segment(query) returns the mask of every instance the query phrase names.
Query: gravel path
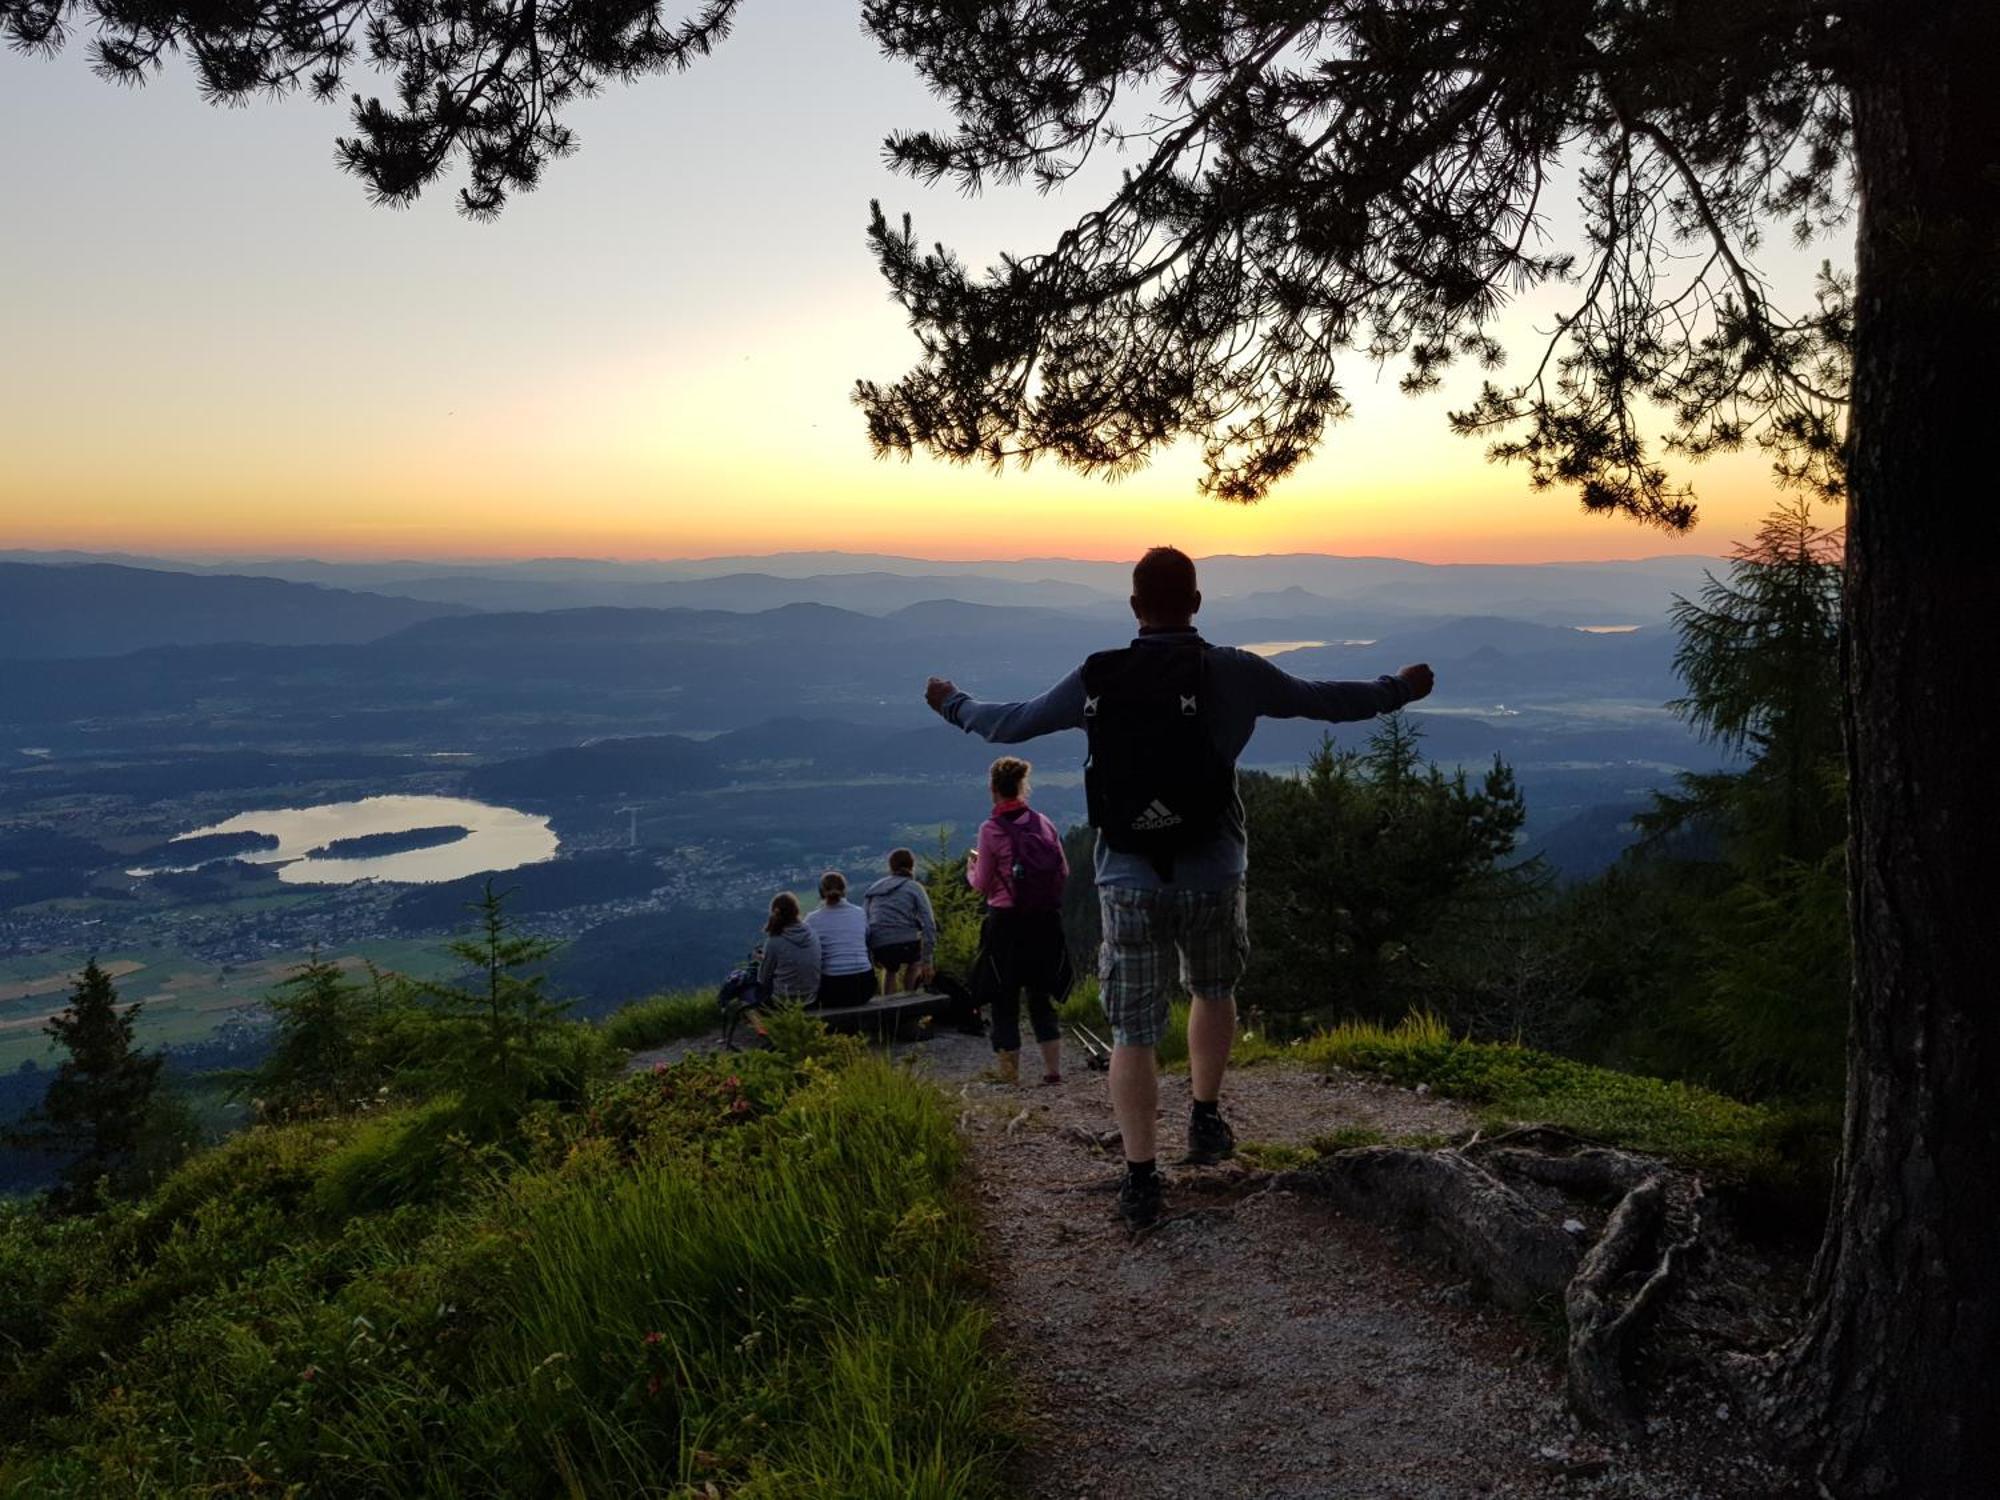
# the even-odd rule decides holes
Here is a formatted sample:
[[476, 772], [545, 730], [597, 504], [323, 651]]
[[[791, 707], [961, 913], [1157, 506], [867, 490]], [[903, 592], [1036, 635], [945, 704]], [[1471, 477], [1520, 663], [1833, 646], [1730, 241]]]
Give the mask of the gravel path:
[[[1098, 1142], [1111, 1124], [1104, 1079], [1071, 1058], [1063, 1085], [1004, 1087], [978, 1077], [991, 1061], [985, 1039], [943, 1034], [895, 1051], [958, 1100], [990, 1248], [989, 1268], [1000, 1337], [1025, 1390], [1030, 1430], [1015, 1487], [1031, 1500], [1459, 1500], [1463, 1497], [1602, 1497], [1606, 1500], [1774, 1500], [1790, 1492], [1744, 1446], [1712, 1392], [1672, 1384], [1644, 1450], [1610, 1449], [1578, 1434], [1567, 1412], [1549, 1332], [1474, 1301], [1435, 1266], [1407, 1257], [1373, 1227], [1342, 1219], [1313, 1198], [1271, 1191], [1241, 1166], [1169, 1169], [1164, 1220], [1135, 1239], [1114, 1218], [1118, 1152]], [[1458, 1134], [1473, 1123], [1462, 1106], [1355, 1076], [1264, 1065], [1231, 1075], [1223, 1104], [1241, 1142], [1297, 1145], [1344, 1127], [1371, 1127], [1391, 1139]], [[1180, 1155], [1188, 1102], [1184, 1075], [1162, 1079], [1162, 1164]], [[642, 1055], [635, 1067], [703, 1048], [698, 1041]]]
[[[1343, 1220], [1309, 1197], [1257, 1190], [1256, 1176], [1233, 1167], [1170, 1169], [1162, 1224], [1134, 1240], [1114, 1218], [1118, 1152], [1092, 1143], [1111, 1124], [1103, 1077], [1073, 1067], [1061, 1086], [1008, 1088], [977, 1079], [990, 1059], [982, 1039], [947, 1035], [911, 1050], [913, 1064], [960, 1098], [988, 1240], [1000, 1334], [1027, 1389], [1032, 1435], [1017, 1478], [1021, 1494], [1040, 1500], [1087, 1496], [1104, 1500], [1458, 1500], [1462, 1497], [1596, 1496], [1654, 1500], [1770, 1500], [1783, 1491], [1766, 1468], [1741, 1452], [1712, 1410], [1699, 1431], [1669, 1416], [1643, 1454], [1610, 1450], [1578, 1437], [1562, 1399], [1560, 1371], [1540, 1334], [1505, 1312], [1478, 1305], [1434, 1267], [1410, 1260], [1371, 1227]], [[1390, 1138], [1455, 1134], [1473, 1123], [1462, 1106], [1358, 1077], [1267, 1065], [1231, 1075], [1223, 1104], [1241, 1142], [1299, 1144], [1342, 1127], [1372, 1127]], [[1167, 1075], [1162, 1084], [1162, 1163], [1181, 1153], [1188, 1102], [1185, 1076]]]

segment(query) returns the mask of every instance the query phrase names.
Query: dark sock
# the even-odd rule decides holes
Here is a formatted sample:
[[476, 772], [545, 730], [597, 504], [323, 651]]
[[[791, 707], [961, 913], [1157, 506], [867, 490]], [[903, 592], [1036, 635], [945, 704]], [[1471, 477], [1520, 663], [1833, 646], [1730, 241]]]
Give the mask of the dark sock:
[[1126, 1163], [1128, 1177], [1135, 1182], [1145, 1182], [1155, 1177], [1156, 1165], [1154, 1160], [1150, 1159], [1142, 1162], [1129, 1160]]
[[1219, 1101], [1207, 1101], [1193, 1100], [1192, 1105], [1192, 1115], [1197, 1118], [1205, 1118], [1214, 1117], [1219, 1114]]

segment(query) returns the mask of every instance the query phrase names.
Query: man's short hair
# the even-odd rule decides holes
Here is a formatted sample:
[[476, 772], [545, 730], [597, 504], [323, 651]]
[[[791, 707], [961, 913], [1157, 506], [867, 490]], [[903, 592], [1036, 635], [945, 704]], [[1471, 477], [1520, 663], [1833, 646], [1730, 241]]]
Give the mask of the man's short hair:
[[1196, 571], [1193, 561], [1178, 548], [1162, 546], [1149, 549], [1135, 566], [1133, 572], [1133, 595], [1141, 610], [1148, 615], [1167, 617], [1188, 616], [1194, 610], [1197, 592]]
[[915, 857], [913, 852], [905, 847], [890, 851], [887, 861], [889, 870], [896, 874], [913, 874], [915, 867]]

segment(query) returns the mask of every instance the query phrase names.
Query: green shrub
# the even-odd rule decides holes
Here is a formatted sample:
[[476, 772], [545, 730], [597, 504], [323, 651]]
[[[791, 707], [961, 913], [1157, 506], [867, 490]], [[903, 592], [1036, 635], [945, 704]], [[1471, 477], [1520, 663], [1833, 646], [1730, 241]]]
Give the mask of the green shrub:
[[654, 1048], [679, 1039], [706, 1034], [719, 1028], [720, 1016], [713, 996], [692, 993], [656, 995], [629, 1003], [601, 1021], [600, 1032], [609, 1044], [628, 1052]]
[[393, 1070], [394, 1055], [377, 1045], [376, 1023], [401, 1002], [400, 982], [370, 966], [366, 984], [348, 978], [342, 966], [321, 959], [316, 949], [265, 997], [265, 1007], [273, 1022], [270, 1044], [262, 1063], [234, 1079], [237, 1092], [251, 1100], [260, 1118], [275, 1121], [341, 1113], [365, 1106]]
[[0, 1328], [0, 1431], [63, 1412], [107, 1380], [128, 1352], [142, 1346], [188, 1306], [256, 1280], [275, 1262], [296, 1266], [317, 1255], [324, 1235], [338, 1241], [341, 1230], [318, 1222], [307, 1207], [321, 1166], [353, 1131], [351, 1121], [253, 1130], [193, 1159], [141, 1205], [98, 1214], [67, 1227], [46, 1224], [24, 1211], [10, 1227], [17, 1254], [0, 1253], [0, 1309], [21, 1308], [34, 1297], [40, 1310]]
[[309, 1201], [312, 1211], [333, 1220], [384, 1210], [398, 1205], [429, 1204], [458, 1194], [474, 1179], [482, 1154], [469, 1130], [466, 1107], [456, 1095], [447, 1095], [416, 1106], [371, 1116], [361, 1122], [343, 1146], [325, 1161]]
[[952, 853], [953, 828], [940, 826], [934, 848], [924, 859], [924, 880], [938, 927], [933, 961], [938, 970], [969, 984], [972, 977], [982, 925], [982, 898], [968, 884], [966, 855]]

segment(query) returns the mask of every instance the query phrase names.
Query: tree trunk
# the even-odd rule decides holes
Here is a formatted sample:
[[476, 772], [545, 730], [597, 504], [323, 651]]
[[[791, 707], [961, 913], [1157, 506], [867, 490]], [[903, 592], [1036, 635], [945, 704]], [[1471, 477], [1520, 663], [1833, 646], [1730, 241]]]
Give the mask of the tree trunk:
[[2000, 1359], [2000, 999], [1991, 872], [2000, 858], [2000, 731], [1994, 689], [2000, 509], [1994, 498], [1992, 438], [2000, 413], [2000, 8], [1990, 0], [1932, 0], [1861, 10], [1852, 85], [1860, 204], [1845, 612], [1851, 895], [1855, 972], [1844, 1143], [1829, 1227], [1814, 1273], [1807, 1324], [1774, 1368], [1775, 1414], [1833, 1496], [1945, 1499], [1993, 1495], [2000, 1473], [2000, 1417], [1993, 1384]]

